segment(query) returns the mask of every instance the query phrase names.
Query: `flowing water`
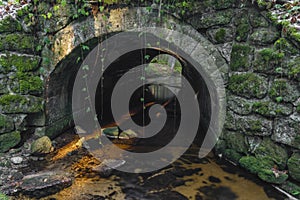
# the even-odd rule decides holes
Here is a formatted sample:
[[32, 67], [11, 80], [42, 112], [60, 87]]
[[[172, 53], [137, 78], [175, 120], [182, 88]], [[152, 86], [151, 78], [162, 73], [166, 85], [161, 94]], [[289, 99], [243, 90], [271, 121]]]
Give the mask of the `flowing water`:
[[[198, 159], [198, 147], [194, 145], [178, 160], [163, 169], [154, 172], [141, 174], [119, 172], [115, 169], [110, 177], [104, 178], [92, 170], [92, 167], [99, 164], [99, 161], [89, 154], [85, 149], [75, 145], [79, 139], [77, 135], [69, 132], [62, 135], [56, 140], [58, 150], [47, 157], [45, 161], [32, 163], [30, 170], [34, 170], [38, 171], [43, 170], [62, 171], [67, 174], [72, 174], [74, 180], [72, 185], [55, 194], [42, 198], [42, 200], [86, 200], [91, 199], [99, 200], [104, 199], [121, 200], [125, 199], [132, 200], [150, 199], [157, 200], [161, 199], [170, 200], [177, 200], [185, 199], [198, 200], [202, 199], [209, 200], [226, 200], [241, 199], [248, 200], [280, 199], [284, 199], [283, 195], [275, 190], [271, 185], [263, 183], [243, 170], [225, 161], [224, 159], [218, 158], [211, 153], [206, 158]], [[108, 151], [113, 158], [115, 153], [110, 151], [110, 146], [106, 145], [101, 151]], [[123, 149], [132, 147], [132, 145], [117, 144]], [[31, 199], [31, 198], [20, 196], [14, 199]], [[133, 148], [151, 148], [146, 146], [139, 146]]]

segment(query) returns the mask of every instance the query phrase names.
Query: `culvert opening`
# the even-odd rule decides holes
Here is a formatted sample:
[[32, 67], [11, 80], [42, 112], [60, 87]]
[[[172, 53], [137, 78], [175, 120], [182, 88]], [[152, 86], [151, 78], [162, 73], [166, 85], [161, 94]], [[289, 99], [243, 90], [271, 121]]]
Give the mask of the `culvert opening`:
[[[137, 78], [143, 82], [143, 77], [150, 79], [169, 79], [171, 75], [175, 75], [176, 79], [165, 81], [167, 84], [146, 83], [135, 91], [131, 97], [129, 106], [129, 110], [134, 113], [124, 113], [124, 118], [128, 118], [128, 114], [132, 114], [131, 116], [133, 121], [140, 126], [144, 126], [150, 123], [149, 112], [149, 108], [155, 104], [160, 104], [167, 110], [167, 120], [165, 125], [161, 131], [152, 137], [139, 139], [135, 145], [153, 147], [142, 149], [132, 149], [132, 151], [140, 151], [144, 152], [153, 151], [160, 148], [171, 141], [176, 134], [181, 118], [180, 105], [176, 96], [179, 95], [184, 95], [184, 91], [181, 91], [182, 83], [181, 77], [184, 76], [191, 84], [195, 92], [195, 98], [199, 101], [200, 119], [198, 132], [194, 141], [199, 147], [202, 143], [210, 123], [211, 111], [211, 102], [209, 92], [203, 77], [197, 72], [191, 63], [177, 55], [173, 55], [162, 50], [147, 48], [130, 52], [116, 59], [107, 69], [104, 73], [98, 84], [95, 99], [95, 108], [98, 120], [102, 128], [116, 126], [117, 120], [123, 120], [126, 124], [126, 119], [114, 119], [111, 109], [111, 99], [113, 90], [116, 84], [125, 73], [139, 65], [145, 64], [149, 65], [143, 70], [139, 70], [135, 71]], [[72, 88], [81, 63], [76, 61], [81, 50], [77, 49], [62, 61], [51, 75], [48, 83], [46, 99], [46, 108], [47, 124], [49, 127], [49, 136], [53, 138], [74, 126], [72, 115]], [[113, 141], [122, 143], [122, 137], [119, 137], [119, 141]], [[90, 47], [95, 46], [95, 42], [91, 42]], [[131, 84], [129, 79], [127, 84]], [[119, 132], [125, 131], [120, 129]]]
[[[200, 120], [198, 132], [194, 141], [199, 147], [202, 143], [209, 125], [211, 114], [211, 105], [209, 92], [204, 80], [189, 62], [178, 55], [174, 55], [159, 49], [154, 49], [149, 48], [132, 51], [123, 55], [117, 59], [107, 68], [99, 82], [97, 89], [95, 100], [96, 113], [101, 127], [109, 129], [105, 134], [108, 138], [115, 143], [124, 143], [128, 138], [131, 143], [131, 137], [139, 139], [134, 141], [135, 146], [126, 150], [145, 153], [155, 151], [168, 144], [173, 139], [177, 132], [181, 121], [181, 108], [177, 98], [179, 94], [184, 97], [185, 93], [182, 78], [183, 75], [191, 84], [195, 93], [195, 98], [199, 102]], [[127, 80], [121, 83], [130, 87], [131, 81], [140, 81], [142, 86], [136, 89], [130, 99], [129, 106], [129, 113], [124, 113], [118, 119], [114, 118], [111, 107], [111, 100], [113, 91], [121, 77], [128, 73], [134, 73], [135, 80]], [[161, 130], [153, 136], [149, 137], [145, 136], [142, 130], [131, 130], [130, 127], [126, 130], [119, 129], [118, 124], [125, 124], [129, 117], [138, 125], [144, 127], [151, 123], [149, 113], [150, 107], [158, 103], [166, 110], [167, 118], [166, 122]], [[135, 67], [146, 63], [145, 67], [132, 71]], [[159, 118], [161, 113], [157, 112], [154, 117]], [[147, 83], [147, 80], [152, 83]]]
[[[149, 153], [157, 151], [164, 150], [163, 146], [175, 145], [184, 141], [183, 148], [184, 149], [192, 144], [191, 137], [187, 139], [184, 137], [192, 132], [196, 137], [193, 142], [200, 148], [210, 125], [214, 107], [218, 102], [212, 100], [212, 88], [214, 88], [214, 82], [206, 73], [206, 68], [200, 64], [200, 62], [181, 50], [170, 51], [167, 47], [172, 45], [161, 40], [162, 47], [155, 47], [135, 48], [114, 58], [105, 69], [101, 69], [101, 64], [90, 64], [90, 69], [86, 70], [82, 69], [85, 63], [77, 62], [78, 55], [81, 53], [80, 46], [72, 52], [62, 61], [52, 73], [50, 77], [48, 90], [46, 112], [50, 126], [54, 124], [57, 133], [61, 133], [63, 129], [74, 127], [73, 119], [75, 120], [76, 128], [80, 125], [83, 131], [79, 135], [83, 140], [89, 151], [93, 152], [103, 145], [110, 144], [112, 140], [121, 150], [124, 144], [125, 146], [124, 150], [130, 152]], [[129, 134], [134, 134], [133, 140], [124, 140], [124, 138], [116, 138], [108, 137], [108, 134], [103, 134], [103, 129], [112, 128], [113, 135], [125, 132], [132, 127], [118, 129], [116, 126], [119, 119], [123, 121], [122, 116], [113, 117], [111, 100], [114, 91], [121, 78], [128, 73], [135, 74], [134, 78], [144, 83], [133, 92], [127, 105], [129, 113], [123, 112], [121, 113], [128, 116], [131, 111], [138, 110], [131, 117], [136, 124], [142, 126], [146, 126], [151, 123], [149, 116], [151, 113], [151, 108], [157, 104], [165, 108], [167, 116], [166, 122], [160, 131], [155, 134], [149, 136], [142, 131], [134, 130]], [[191, 120], [198, 121], [199, 125], [196, 131], [187, 131], [178, 137], [177, 130], [180, 128], [182, 120], [182, 109], [178, 99], [181, 98], [184, 102], [187, 95], [185, 88], [188, 82], [193, 91], [193, 99], [198, 102], [199, 118], [193, 118], [194, 110], [189, 108], [185, 113], [184, 119], [189, 126]], [[76, 82], [78, 77], [80, 81], [85, 78], [84, 74], [79, 74], [86, 71], [92, 72], [91, 75], [97, 81], [94, 87], [93, 92], [90, 96], [86, 96], [86, 87], [84, 82]], [[155, 79], [156, 73], [166, 79], [167, 84], [156, 84], [154, 80], [149, 84], [144, 79]], [[87, 59], [93, 52], [95, 47], [100, 39], [96, 38], [85, 44], [90, 46], [91, 52], [86, 51]], [[94, 107], [87, 107], [86, 102], [94, 98]], [[127, 79], [122, 85], [131, 85], [131, 79]], [[168, 76], [172, 74], [176, 78], [172, 82]], [[100, 128], [93, 125], [95, 120], [101, 125]], [[63, 125], [55, 124], [61, 120]], [[123, 100], [122, 96], [117, 101], [122, 102]], [[160, 116], [160, 113], [154, 113], [154, 116]], [[105, 58], [110, 57], [106, 51]], [[93, 108], [96, 112], [93, 116]], [[142, 65], [145, 68], [138, 68]], [[173, 139], [177, 139], [175, 144]], [[92, 58], [97, 57], [93, 54]], [[199, 70], [199, 66], [203, 68]]]

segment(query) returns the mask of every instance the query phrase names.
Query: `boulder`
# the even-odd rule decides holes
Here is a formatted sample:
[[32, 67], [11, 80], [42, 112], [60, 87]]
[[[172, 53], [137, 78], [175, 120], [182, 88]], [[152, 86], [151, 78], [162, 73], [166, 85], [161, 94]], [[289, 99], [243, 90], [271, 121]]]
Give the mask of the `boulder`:
[[52, 143], [49, 137], [45, 136], [42, 137], [33, 142], [31, 146], [31, 153], [34, 154], [46, 154], [52, 152], [54, 149], [52, 145]]

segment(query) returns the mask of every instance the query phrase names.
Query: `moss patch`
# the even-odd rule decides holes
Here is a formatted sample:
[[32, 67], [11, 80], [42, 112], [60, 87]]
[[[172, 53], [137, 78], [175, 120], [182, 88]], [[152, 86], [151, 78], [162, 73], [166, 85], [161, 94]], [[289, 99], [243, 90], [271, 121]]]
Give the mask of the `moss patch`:
[[225, 42], [226, 30], [222, 28], [220, 29], [216, 32], [215, 37], [216, 41], [219, 43]]
[[230, 149], [226, 149], [224, 152], [224, 156], [232, 161], [236, 163], [238, 163], [242, 156], [243, 155], [239, 153], [234, 150]]
[[17, 95], [13, 95], [5, 94], [7, 95], [2, 95], [0, 98], [0, 111], [1, 109], [3, 113], [34, 113], [39, 112], [43, 110], [43, 99], [38, 97], [26, 95], [27, 96]]
[[292, 158], [289, 158], [287, 163], [290, 176], [294, 179], [300, 182], [300, 155], [299, 153], [295, 153], [290, 157]]
[[280, 65], [285, 55], [283, 52], [278, 52], [271, 48], [266, 48], [262, 50], [261, 50], [256, 53], [254, 65], [254, 70], [259, 72], [274, 73], [276, 72], [276, 68], [280, 67]]
[[28, 94], [39, 95], [43, 93], [43, 82], [39, 76], [35, 76], [31, 74], [27, 73], [23, 73], [17, 72], [16, 75], [13, 80], [14, 80], [14, 87], [12, 87], [12, 90], [17, 93], [24, 94]]
[[265, 169], [271, 169], [273, 166], [274, 164], [275, 163], [269, 160], [259, 159], [253, 156], [243, 156], [239, 161], [240, 165], [244, 168], [248, 170], [250, 173], [257, 174], [262, 170]]
[[240, 133], [230, 132], [225, 132], [224, 135], [224, 139], [226, 142], [228, 148], [233, 150], [239, 153], [244, 153], [245, 155], [248, 151], [248, 148], [246, 142], [245, 144], [245, 139], [244, 135]]
[[296, 57], [295, 59], [291, 60], [288, 64], [288, 75], [292, 78], [297, 79], [295, 80], [300, 81], [300, 57]]
[[300, 103], [299, 103], [296, 108], [296, 110], [299, 114], [300, 112]]
[[289, 181], [288, 180], [285, 184], [281, 185], [282, 189], [283, 189], [297, 198], [300, 199], [300, 187], [297, 185]]
[[4, 115], [0, 114], [0, 134], [3, 133], [5, 133], [10, 132], [14, 130], [14, 124], [12, 118], [9, 117]]
[[231, 70], [236, 71], [247, 71], [251, 65], [251, 61], [250, 59], [252, 52], [252, 48], [248, 45], [246, 45], [234, 44], [232, 48], [231, 58], [230, 65]]
[[30, 57], [21, 55], [9, 54], [8, 55], [0, 57], [0, 66], [2, 66], [0, 70], [0, 72], [4, 72], [4, 73], [17, 70], [17, 71], [24, 72], [36, 70], [39, 66], [40, 58], [36, 57]]
[[267, 91], [267, 79], [261, 76], [257, 75], [253, 73], [245, 73], [243, 74], [235, 74], [231, 76], [229, 80], [228, 89], [238, 96], [240, 96], [248, 98], [262, 98], [266, 95]]
[[13, 34], [0, 35], [0, 51], [7, 50], [20, 52], [25, 53], [34, 53], [34, 49], [36, 42], [35, 38], [32, 36], [24, 34], [12, 33]]
[[9, 200], [9, 196], [8, 198], [4, 193], [3, 195], [0, 191], [0, 199], [3, 200]]
[[251, 34], [250, 39], [250, 41], [255, 44], [260, 45], [264, 45], [273, 44], [279, 37], [279, 33], [277, 31], [273, 31], [266, 28], [261, 28], [256, 30]]
[[282, 101], [287, 102], [293, 102], [298, 99], [299, 95], [298, 91], [297, 93], [297, 88], [296, 88], [291, 85], [290, 85], [288, 81], [284, 79], [275, 79], [271, 87], [269, 92], [269, 96], [275, 101], [278, 101], [278, 99], [282, 99]]
[[271, 160], [275, 162], [273, 163], [276, 163], [280, 169], [285, 169], [288, 157], [286, 150], [282, 147], [276, 144], [269, 138], [264, 138], [260, 145], [257, 148], [254, 153], [256, 157], [265, 160]]
[[265, 102], [258, 102], [254, 103], [252, 107], [252, 111], [263, 116], [267, 117], [286, 116], [290, 115], [293, 111], [292, 105], [290, 104], [280, 104], [272, 102], [267, 101]]
[[8, 32], [12, 33], [15, 32], [22, 31], [22, 27], [20, 23], [20, 22], [17, 21], [10, 16], [9, 16], [4, 19], [0, 21], [0, 33]]
[[284, 52], [286, 54], [291, 54], [293, 55], [298, 53], [300, 51], [295, 48], [294, 47], [287, 39], [283, 38], [279, 38], [274, 44], [274, 47], [275, 49], [281, 51], [279, 52]]
[[7, 151], [17, 145], [21, 140], [21, 136], [19, 131], [15, 131], [15, 132], [8, 133], [0, 135], [0, 153], [6, 152]]
[[272, 170], [264, 169], [262, 170], [258, 173], [259, 178], [269, 183], [281, 184], [287, 180], [288, 178], [288, 174], [284, 173], [280, 173], [276, 175], [275, 174]]

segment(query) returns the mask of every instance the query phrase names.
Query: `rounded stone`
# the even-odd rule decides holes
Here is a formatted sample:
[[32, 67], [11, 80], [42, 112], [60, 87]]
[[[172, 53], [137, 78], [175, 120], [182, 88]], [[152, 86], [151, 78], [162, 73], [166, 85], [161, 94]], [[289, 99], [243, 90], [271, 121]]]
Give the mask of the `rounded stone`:
[[13, 157], [11, 158], [11, 162], [14, 164], [21, 164], [23, 162], [23, 158], [18, 156], [19, 157]]
[[31, 146], [31, 153], [34, 154], [46, 154], [52, 152], [54, 148], [53, 149], [52, 143], [49, 137], [45, 136], [42, 137], [33, 142]]

